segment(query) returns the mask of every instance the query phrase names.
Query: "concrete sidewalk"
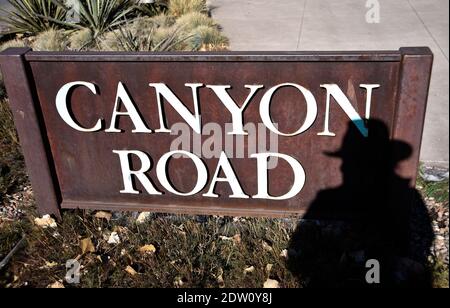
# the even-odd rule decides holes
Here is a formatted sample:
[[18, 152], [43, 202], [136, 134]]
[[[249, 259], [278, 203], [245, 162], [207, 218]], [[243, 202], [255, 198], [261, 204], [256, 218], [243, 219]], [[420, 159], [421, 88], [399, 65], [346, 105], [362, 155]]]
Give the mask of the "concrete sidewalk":
[[430, 91], [421, 156], [421, 160], [430, 164], [448, 166], [449, 154], [449, 0], [378, 0], [380, 7], [380, 23], [367, 23], [365, 17], [368, 9], [364, 0], [208, 0], [212, 15], [223, 27], [224, 33], [230, 38], [232, 50], [262, 51], [267, 50], [304, 50], [395, 50], [404, 46], [430, 46], [435, 56], [435, 60]]
[[[11, 10], [12, 6], [9, 4], [7, 0], [0, 0], [0, 9], [2, 9], [6, 11]], [[6, 28], [2, 22], [0, 22], [0, 31], [2, 31], [6, 30]], [[0, 12], [0, 17], [4, 17], [6, 15], [5, 12], [1, 11]]]

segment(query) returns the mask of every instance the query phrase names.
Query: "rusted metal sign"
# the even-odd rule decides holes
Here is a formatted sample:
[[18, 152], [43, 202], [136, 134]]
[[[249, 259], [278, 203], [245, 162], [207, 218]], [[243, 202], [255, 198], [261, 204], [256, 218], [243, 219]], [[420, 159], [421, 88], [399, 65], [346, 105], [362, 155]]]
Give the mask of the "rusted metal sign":
[[[331, 203], [323, 207], [323, 213], [348, 214], [365, 208], [357, 205], [370, 200], [389, 203], [396, 198], [395, 181], [401, 178], [413, 185], [416, 176], [432, 61], [432, 54], [428, 48], [404, 48], [391, 52], [370, 52], [182, 53], [58, 53], [34, 52], [28, 49], [9, 49], [1, 54], [1, 67], [20, 139], [40, 212], [59, 215], [60, 210], [68, 208], [153, 211], [183, 213], [232, 215], [281, 216], [306, 213], [316, 202]], [[320, 206], [316, 212], [321, 217]]]

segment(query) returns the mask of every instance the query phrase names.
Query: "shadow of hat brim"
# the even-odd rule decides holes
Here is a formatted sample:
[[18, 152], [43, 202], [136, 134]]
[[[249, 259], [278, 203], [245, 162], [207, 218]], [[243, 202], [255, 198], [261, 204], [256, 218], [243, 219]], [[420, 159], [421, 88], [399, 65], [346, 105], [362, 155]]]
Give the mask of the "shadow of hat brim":
[[333, 152], [327, 151], [323, 152], [323, 154], [329, 157], [339, 158], [343, 158], [345, 157], [344, 153], [340, 150]]
[[[398, 162], [406, 159], [410, 157], [413, 151], [411, 146], [409, 144], [402, 141], [396, 140], [392, 140], [394, 141], [390, 141], [389, 147], [390, 155], [392, 159], [393, 162]], [[323, 154], [329, 157], [340, 158], [346, 158], [348, 157], [348, 153], [344, 153], [343, 149], [340, 149], [336, 151], [324, 151]]]

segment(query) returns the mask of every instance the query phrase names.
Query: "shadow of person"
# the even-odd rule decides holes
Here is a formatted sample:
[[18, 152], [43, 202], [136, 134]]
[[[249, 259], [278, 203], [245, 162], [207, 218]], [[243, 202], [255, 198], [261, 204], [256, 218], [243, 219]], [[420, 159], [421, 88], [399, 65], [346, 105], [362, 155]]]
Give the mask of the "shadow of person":
[[412, 181], [396, 175], [396, 168], [399, 162], [409, 157], [412, 152], [411, 146], [398, 140], [391, 140], [387, 126], [379, 120], [371, 120], [366, 122], [369, 133], [368, 137], [364, 137], [358, 130], [354, 123], [350, 122], [340, 150], [323, 155], [342, 160], [341, 169], [343, 180], [341, 186], [320, 191], [307, 212], [297, 226], [290, 240], [288, 252], [288, 267], [304, 286], [317, 287], [362, 287], [387, 286], [391, 287], [430, 286], [430, 278], [425, 266], [434, 237], [430, 219], [420, 193], [411, 185]]

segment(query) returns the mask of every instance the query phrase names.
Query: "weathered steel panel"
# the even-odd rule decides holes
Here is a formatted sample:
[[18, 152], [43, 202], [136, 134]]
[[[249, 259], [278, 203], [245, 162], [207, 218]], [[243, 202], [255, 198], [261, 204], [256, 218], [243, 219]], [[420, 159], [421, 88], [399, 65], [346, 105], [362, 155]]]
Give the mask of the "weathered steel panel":
[[[46, 152], [48, 168], [29, 158], [34, 156], [33, 146], [24, 149], [30, 173], [39, 173], [40, 167], [52, 173], [57, 186], [46, 188], [59, 197], [58, 206], [65, 208], [84, 208], [130, 210], [146, 210], [167, 212], [267, 216], [281, 216], [305, 213], [320, 191], [343, 185], [342, 160], [326, 154], [341, 151], [350, 127], [355, 126], [340, 106], [331, 99], [329, 125], [334, 137], [317, 135], [325, 129], [327, 92], [321, 85], [334, 83], [340, 87], [358, 113], [363, 117], [366, 109], [366, 91], [360, 84], [380, 84], [379, 88], [373, 89], [370, 118], [384, 124], [391, 137], [402, 139], [414, 149], [414, 155], [405, 159], [406, 168], [403, 175], [413, 178], [416, 174], [432, 56], [427, 48], [390, 52], [294, 53], [226, 53], [206, 54], [184, 53], [180, 54], [60, 53], [27, 52], [18, 73], [10, 70], [11, 51], [1, 56], [8, 92], [13, 102], [19, 105], [34, 104], [43, 118], [36, 116], [41, 134], [26, 125], [18, 127], [23, 142], [37, 135], [42, 137]], [[204, 197], [217, 166], [218, 158], [207, 158], [197, 153], [208, 168], [208, 184], [200, 193], [187, 197], [174, 195], [162, 187], [155, 170], [160, 157], [170, 151], [171, 145], [178, 136], [165, 133], [132, 133], [134, 126], [129, 117], [121, 117], [118, 126], [124, 131], [120, 133], [95, 132], [87, 133], [75, 130], [63, 121], [55, 106], [55, 97], [63, 85], [76, 81], [90, 82], [96, 85], [97, 96], [86, 88], [80, 87], [70, 92], [71, 114], [81, 126], [92, 127], [101, 117], [104, 129], [109, 127], [117, 93], [118, 83], [122, 82], [148, 128], [154, 131], [160, 126], [156, 93], [149, 83], [165, 83], [193, 114], [194, 110], [192, 91], [185, 83], [200, 83], [206, 85], [230, 85], [229, 94], [241, 106], [250, 92], [244, 85], [262, 85], [244, 112], [244, 123], [261, 124], [260, 103], [263, 96], [270, 88], [283, 83], [291, 83], [301, 85], [312, 93], [317, 103], [317, 116], [312, 126], [303, 133], [292, 137], [278, 136], [277, 151], [295, 158], [304, 168], [306, 175], [305, 185], [299, 194], [286, 200], [267, 200], [250, 198], [258, 193], [257, 159], [228, 157], [231, 164], [248, 199], [230, 199], [232, 193], [229, 183], [218, 183], [215, 190], [219, 198]], [[112, 150], [136, 150], [144, 152], [152, 158], [152, 169], [146, 174], [162, 195], [149, 195], [139, 181], [134, 182], [140, 194], [120, 194], [123, 187], [122, 172], [118, 157]], [[286, 87], [276, 92], [272, 99], [271, 110], [272, 120], [281, 132], [295, 132], [305, 120], [307, 110], [304, 96], [294, 87]], [[198, 91], [202, 124], [215, 123], [222, 127], [223, 146], [227, 137], [226, 124], [232, 121], [232, 116], [212, 90], [202, 86]], [[197, 171], [190, 159], [171, 159], [167, 172], [173, 186], [184, 192], [191, 191], [197, 180]], [[294, 173], [286, 162], [279, 160], [278, 166], [269, 172], [269, 193], [278, 197], [291, 189]], [[20, 73], [25, 75], [31, 87], [25, 92], [36, 93], [32, 102], [18, 100], [20, 90], [15, 84]], [[167, 126], [186, 122], [172, 106], [164, 104]], [[249, 132], [242, 144], [235, 144], [235, 148], [247, 150], [255, 133]], [[51, 180], [47, 179], [32, 181], [36, 191], [42, 190]], [[374, 156], [383, 155], [387, 148], [380, 147], [371, 151]], [[49, 211], [43, 200], [39, 204], [43, 212]], [[350, 167], [363, 174], [360, 164]], [[271, 146], [267, 141], [259, 152], [263, 152]], [[139, 168], [140, 161], [133, 160], [133, 168]], [[201, 137], [203, 144], [209, 137], [205, 132]], [[418, 80], [417, 72], [424, 74]], [[414, 100], [406, 99], [413, 94]], [[191, 129], [191, 140], [195, 137]]]

